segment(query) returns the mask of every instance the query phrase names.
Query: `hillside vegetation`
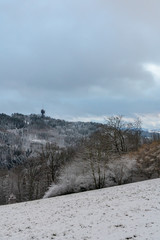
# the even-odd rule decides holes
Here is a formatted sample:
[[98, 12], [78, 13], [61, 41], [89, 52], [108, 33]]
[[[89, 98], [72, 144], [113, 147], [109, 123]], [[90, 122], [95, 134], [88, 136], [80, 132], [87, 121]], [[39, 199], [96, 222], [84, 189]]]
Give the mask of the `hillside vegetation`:
[[[146, 179], [159, 177], [159, 134], [154, 134], [145, 136], [141, 128], [141, 123], [138, 118], [133, 122], [125, 122], [122, 116], [114, 116], [107, 119], [105, 124], [74, 122], [67, 122], [63, 120], [57, 120], [45, 116], [43, 111], [43, 115], [31, 115], [27, 116], [20, 114], [14, 114], [10, 116], [3, 114], [0, 115], [0, 204], [32, 200], [83, 191], [124, 184]], [[150, 151], [145, 150], [149, 147]]]

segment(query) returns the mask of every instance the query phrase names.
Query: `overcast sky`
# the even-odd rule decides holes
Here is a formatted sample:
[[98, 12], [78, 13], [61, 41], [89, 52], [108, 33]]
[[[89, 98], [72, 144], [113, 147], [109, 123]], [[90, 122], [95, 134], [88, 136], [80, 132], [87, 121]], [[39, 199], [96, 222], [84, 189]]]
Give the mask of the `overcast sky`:
[[46, 109], [46, 114], [53, 117], [71, 120], [103, 120], [104, 116], [120, 114], [130, 117], [141, 116], [144, 127], [155, 128], [160, 128], [160, 16], [160, 0], [154, 0], [49, 0], [0, 0], [0, 111], [9, 114], [16, 112], [27, 114], [34, 113], [38, 114], [42, 108]]

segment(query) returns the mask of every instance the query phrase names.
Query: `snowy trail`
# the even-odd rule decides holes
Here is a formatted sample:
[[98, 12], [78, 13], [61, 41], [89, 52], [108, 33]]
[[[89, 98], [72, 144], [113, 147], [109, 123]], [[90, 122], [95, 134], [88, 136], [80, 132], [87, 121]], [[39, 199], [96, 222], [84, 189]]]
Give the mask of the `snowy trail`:
[[140, 240], [160, 240], [160, 179], [152, 180], [115, 187], [92, 191], [75, 194], [67, 195], [59, 197], [47, 199], [4, 206], [0, 206], [0, 240], [39, 240], [43, 239], [68, 240], [89, 240], [125, 240], [129, 239]]

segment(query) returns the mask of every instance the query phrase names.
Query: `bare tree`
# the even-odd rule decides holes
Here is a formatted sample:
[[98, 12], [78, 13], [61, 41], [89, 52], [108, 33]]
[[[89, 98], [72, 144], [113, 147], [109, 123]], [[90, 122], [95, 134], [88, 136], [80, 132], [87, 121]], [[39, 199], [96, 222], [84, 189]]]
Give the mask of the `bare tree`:
[[137, 150], [139, 146], [140, 142], [141, 132], [141, 121], [138, 119], [137, 119], [133, 122], [128, 122], [124, 121], [122, 116], [114, 116], [107, 119], [107, 123], [108, 124], [104, 125], [104, 130], [105, 134], [109, 136], [109, 141], [112, 146], [113, 152], [117, 152], [120, 155], [124, 153], [126, 153], [131, 150]]
[[102, 133], [98, 131], [99, 132], [94, 133], [89, 139], [83, 142], [83, 148], [81, 149], [81, 153], [83, 157], [83, 158], [89, 165], [90, 170], [92, 178], [94, 182], [95, 188], [101, 188], [105, 186], [106, 179], [106, 175], [107, 165], [109, 158], [109, 151], [108, 146]]
[[50, 176], [51, 177], [50, 182], [56, 182], [60, 168], [64, 159], [63, 158], [63, 149], [59, 148], [60, 147], [55, 144], [53, 144], [47, 143], [45, 147], [43, 147], [41, 152], [39, 154], [40, 158], [44, 161], [45, 161], [46, 165], [46, 169]]

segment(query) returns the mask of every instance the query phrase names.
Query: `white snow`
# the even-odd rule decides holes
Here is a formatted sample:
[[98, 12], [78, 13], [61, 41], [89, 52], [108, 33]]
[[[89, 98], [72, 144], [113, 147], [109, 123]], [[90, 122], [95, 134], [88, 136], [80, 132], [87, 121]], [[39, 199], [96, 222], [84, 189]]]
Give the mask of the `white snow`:
[[42, 144], [46, 144], [48, 142], [46, 140], [42, 139], [32, 139], [31, 142]]
[[47, 199], [4, 206], [0, 206], [0, 240], [40, 240], [44, 239], [67, 240], [89, 240], [125, 240], [129, 239], [140, 240], [160, 240], [160, 179], [155, 179], [142, 182], [115, 187], [69, 195]]

